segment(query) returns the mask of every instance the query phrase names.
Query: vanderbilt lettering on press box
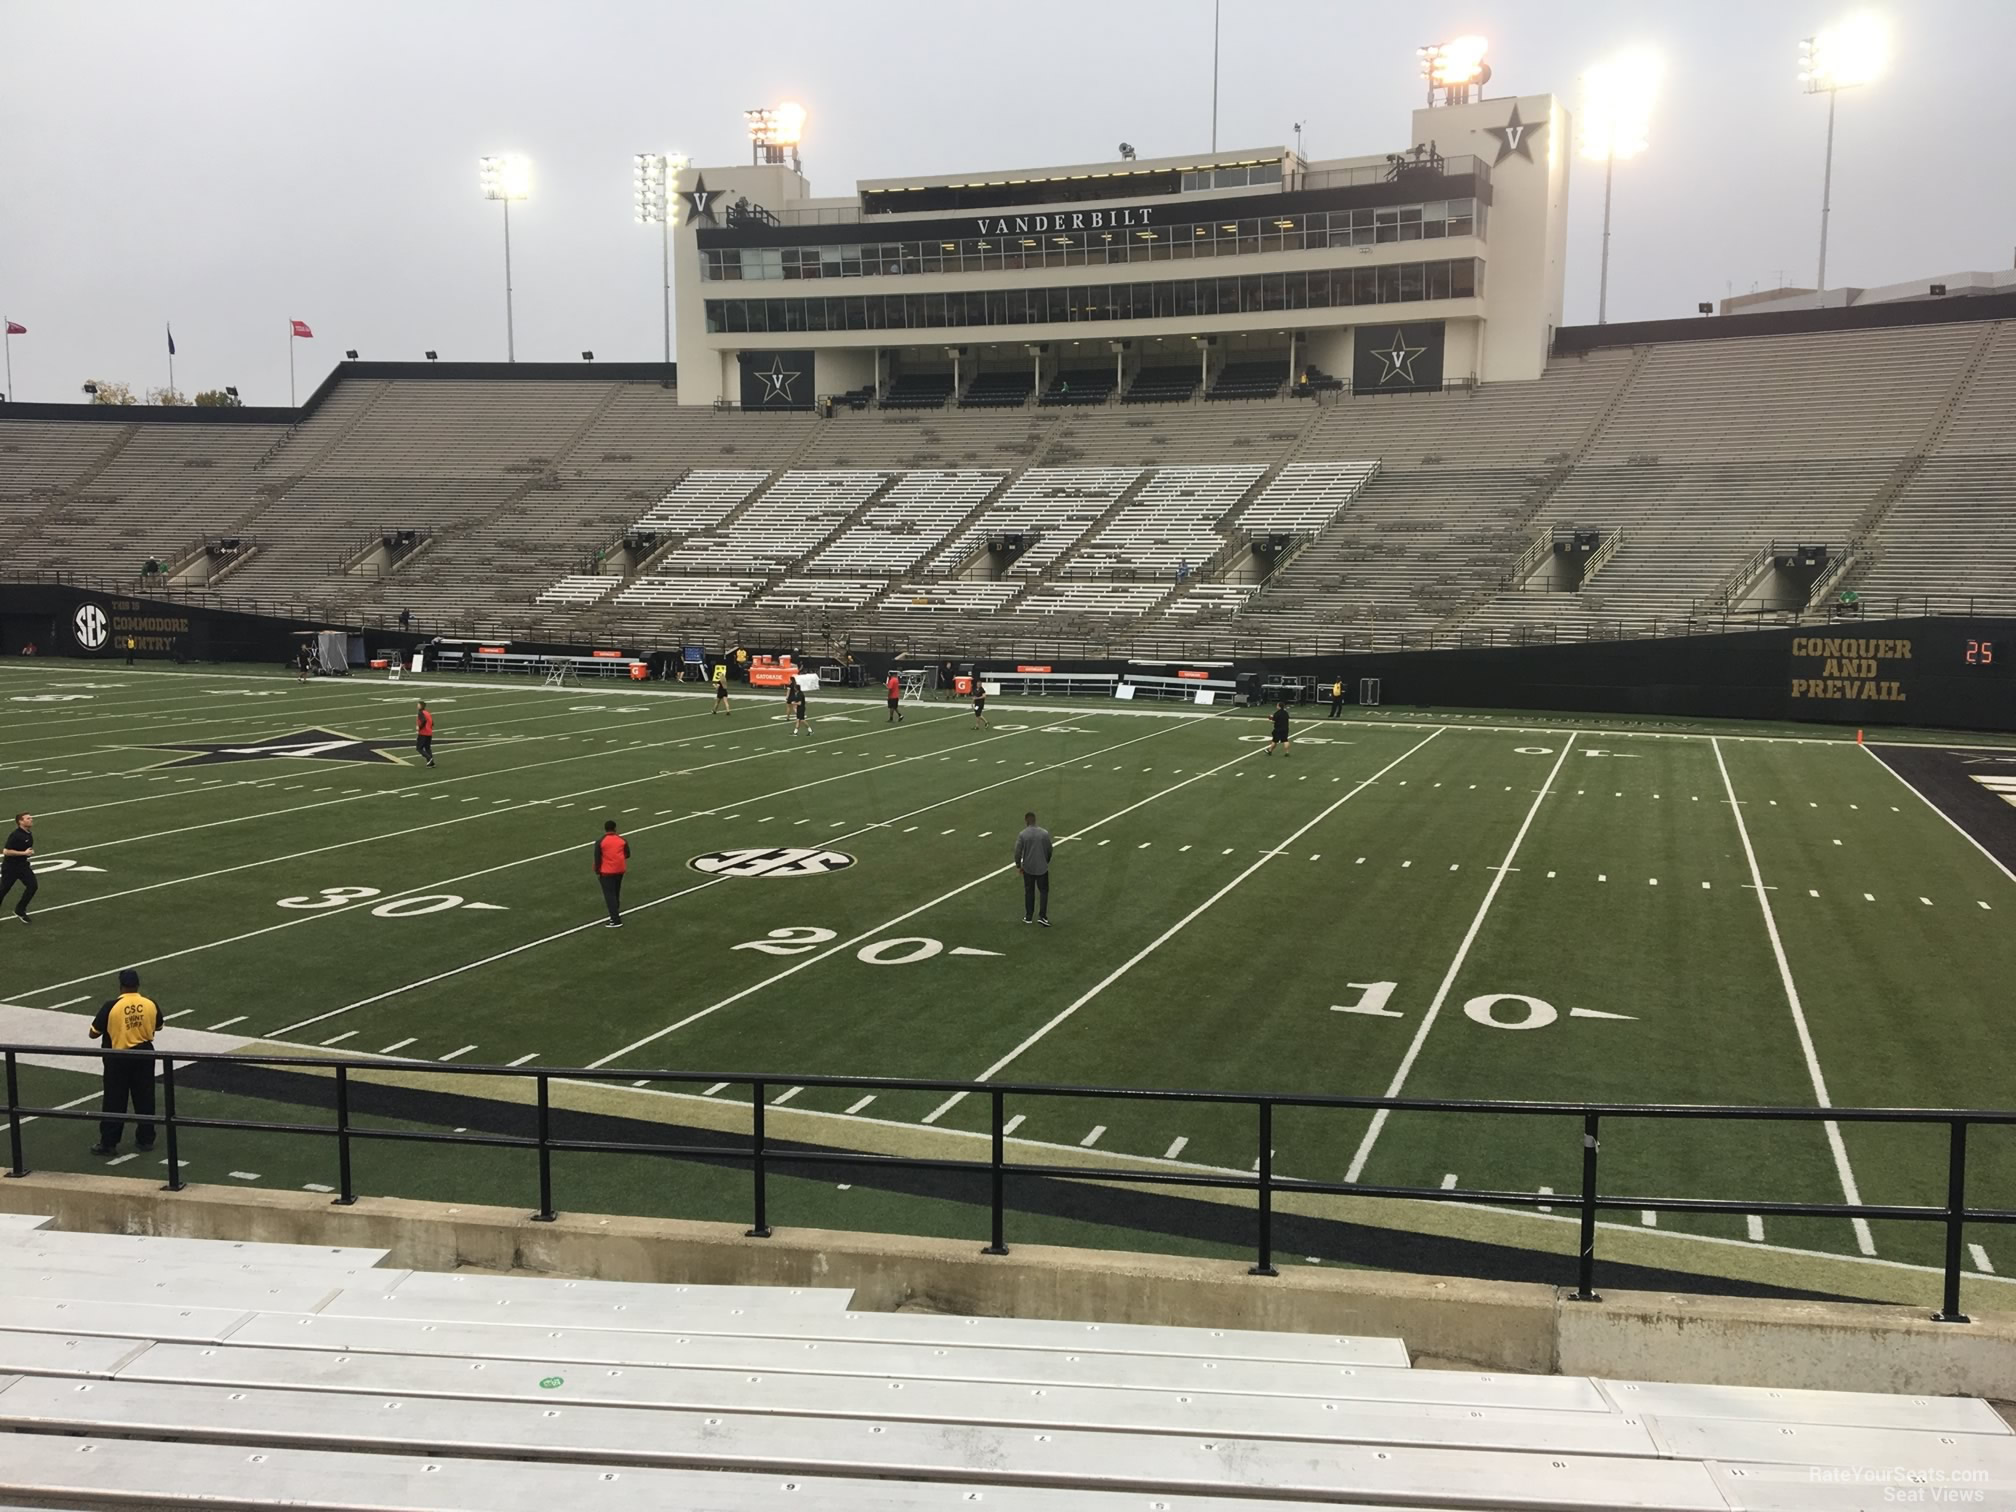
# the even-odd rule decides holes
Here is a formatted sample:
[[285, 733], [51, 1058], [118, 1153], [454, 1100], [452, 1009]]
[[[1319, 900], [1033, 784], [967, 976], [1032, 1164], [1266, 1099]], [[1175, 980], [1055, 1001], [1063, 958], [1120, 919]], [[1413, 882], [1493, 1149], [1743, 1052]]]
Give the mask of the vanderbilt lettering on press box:
[[1882, 703], [1908, 701], [1899, 664], [1911, 661], [1913, 642], [1907, 639], [1802, 636], [1792, 639], [1790, 697], [1796, 699]]

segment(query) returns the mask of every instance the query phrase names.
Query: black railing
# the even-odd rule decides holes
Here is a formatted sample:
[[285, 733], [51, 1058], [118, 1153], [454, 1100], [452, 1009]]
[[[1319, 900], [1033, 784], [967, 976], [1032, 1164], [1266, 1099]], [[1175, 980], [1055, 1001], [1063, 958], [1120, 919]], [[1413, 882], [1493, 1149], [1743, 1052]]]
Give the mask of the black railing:
[[[1597, 1219], [1604, 1210], [1876, 1220], [1940, 1225], [1944, 1231], [1940, 1322], [1966, 1323], [1960, 1293], [1967, 1224], [2016, 1224], [2016, 1209], [1970, 1208], [1966, 1203], [1968, 1132], [1974, 1126], [2016, 1126], [2016, 1109], [1823, 1108], [1416, 1099], [970, 1082], [901, 1078], [528, 1067], [195, 1052], [120, 1054], [153, 1061], [161, 1087], [160, 1113], [123, 1119], [158, 1126], [166, 1139], [167, 1191], [183, 1191], [180, 1134], [192, 1128], [333, 1138], [337, 1157], [336, 1206], [356, 1203], [351, 1150], [361, 1140], [532, 1150], [536, 1153], [537, 1222], [556, 1219], [552, 1157], [556, 1152], [651, 1156], [746, 1163], [752, 1175], [750, 1238], [770, 1238], [768, 1181], [773, 1165], [832, 1165], [976, 1174], [990, 1178], [989, 1255], [1006, 1255], [1006, 1188], [1009, 1177], [1253, 1192], [1255, 1196], [1255, 1276], [1274, 1277], [1273, 1208], [1277, 1194], [1327, 1195], [1534, 1208], [1575, 1207], [1580, 1229], [1574, 1301], [1596, 1302]], [[1936, 1205], [1727, 1200], [1602, 1192], [1598, 1180], [1604, 1121], [1657, 1121], [1881, 1124], [1946, 1128], [1946, 1201]], [[1576, 1194], [1382, 1185], [1289, 1178], [1274, 1174], [1274, 1116], [1282, 1108], [1580, 1119], [1582, 1184]], [[1245, 1106], [1257, 1115], [1254, 1175], [1193, 1170], [1073, 1166], [1008, 1161], [1005, 1107], [1011, 1098]], [[982, 1161], [832, 1149], [780, 1148], [766, 1131], [766, 1094], [780, 1087], [984, 1096], [989, 1110], [989, 1155]], [[554, 1137], [550, 1089], [556, 1081], [571, 1084], [747, 1085], [751, 1090], [749, 1141], [743, 1148]], [[530, 1134], [454, 1133], [358, 1126], [350, 1116], [353, 1072], [398, 1076], [491, 1077], [536, 1084]], [[333, 1076], [333, 1124], [191, 1116], [176, 1111], [176, 1067], [192, 1065], [296, 1069]], [[89, 1048], [2, 1045], [10, 1178], [27, 1176], [22, 1124], [30, 1118], [98, 1122], [99, 1111], [26, 1105], [20, 1098], [20, 1058], [96, 1059], [106, 1052]]]

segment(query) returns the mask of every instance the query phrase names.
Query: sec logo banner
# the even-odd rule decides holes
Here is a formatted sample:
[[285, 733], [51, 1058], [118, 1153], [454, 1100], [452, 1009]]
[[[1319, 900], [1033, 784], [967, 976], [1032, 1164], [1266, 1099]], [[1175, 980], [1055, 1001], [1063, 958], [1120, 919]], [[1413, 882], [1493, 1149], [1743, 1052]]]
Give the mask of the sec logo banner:
[[786, 847], [750, 847], [722, 850], [693, 857], [688, 864], [691, 869], [716, 876], [744, 878], [797, 877], [823, 875], [854, 866], [855, 858], [848, 854], [827, 850]]
[[106, 645], [109, 634], [109, 618], [103, 607], [95, 603], [87, 602], [78, 605], [72, 614], [71, 625], [75, 639], [81, 648], [93, 651], [101, 649]]

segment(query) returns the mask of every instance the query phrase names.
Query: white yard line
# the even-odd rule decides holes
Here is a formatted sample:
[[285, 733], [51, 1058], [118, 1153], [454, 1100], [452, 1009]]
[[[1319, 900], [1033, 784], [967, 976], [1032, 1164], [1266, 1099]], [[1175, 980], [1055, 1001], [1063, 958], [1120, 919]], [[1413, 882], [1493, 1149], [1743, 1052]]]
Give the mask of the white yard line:
[[1866, 754], [1915, 796], [1940, 819], [1978, 851], [2009, 880], [2016, 883], [2016, 873], [1990, 852], [1971, 834], [1948, 815], [1900, 773], [1865, 745]]
[[[1285, 853], [1282, 848], [1261, 852], [1260, 857], [1150, 942], [973, 1079], [980, 1082], [988, 1082], [1135, 967], [1264, 867], [1274, 856]], [[1438, 728], [1319, 811], [1281, 842], [1281, 847], [1288, 847], [1364, 790], [1442, 734]], [[922, 1119], [931, 1124], [955, 1106], [968, 1094], [958, 1091]]]
[[[1536, 795], [1499, 866], [1492, 870], [1492, 881], [1384, 1095], [1388, 1099], [1400, 1097], [1413, 1067], [1471, 949], [1541, 805], [1548, 794], [1580, 732], [1570, 731], [1549, 773]], [[1377, 1109], [1348, 1169], [1345, 1180], [1353, 1184], [1359, 1180], [1387, 1120], [1389, 1109]]]
[[[1794, 981], [1757, 860], [1723, 755], [1719, 738], [1710, 741], [1743, 848], [1779, 975], [1816, 1100], [1822, 1109], [1833, 1106], [1817, 1056], [1798, 990]], [[1828, 1119], [1823, 1126], [1846, 1202], [1858, 1206], [1862, 1201], [1838, 1122]], [[1851, 1219], [1860, 1253], [1873, 1256], [1876, 1252], [1868, 1222], [1860, 1217]]]
[[[397, 892], [359, 901], [340, 908], [322, 910], [298, 918], [136, 962], [125, 963], [136, 965], [162, 961], [232, 944], [279, 930], [322, 919], [355, 912], [359, 908], [376, 906], [405, 897], [423, 894], [433, 889], [511, 869], [516, 866], [549, 859], [572, 852], [577, 846], [570, 844], [539, 854], [520, 858], [476, 871], [402, 889]], [[541, 799], [504, 809], [488, 808], [438, 824], [454, 823], [507, 813], [514, 813], [526, 807], [553, 803], [553, 799]], [[184, 878], [127, 890], [123, 893], [105, 894], [60, 905], [55, 905], [44, 911], [53, 912], [56, 907], [73, 907], [169, 885], [185, 880], [201, 880]], [[758, 796], [778, 796], [863, 774], [866, 769], [854, 769], [779, 790], [774, 794]], [[765, 752], [754, 756], [730, 758], [696, 767], [680, 769], [678, 775], [688, 775], [724, 766], [731, 766], [777, 753]], [[106, 973], [104, 971], [31, 990], [21, 995], [30, 996], [88, 982]], [[635, 827], [631, 832], [636, 835], [698, 816], [690, 814], [658, 824]], [[212, 876], [270, 863], [256, 861], [202, 875]], [[660, 775], [610, 784], [609, 788], [632, 786], [637, 782], [662, 780]], [[319, 850], [339, 849], [349, 845], [367, 843], [371, 839], [388, 837], [364, 837], [357, 841], [342, 842]], [[898, 760], [897, 765], [927, 759], [936, 752], [927, 752]], [[607, 791], [607, 788], [584, 790], [589, 793]], [[865, 737], [846, 736], [835, 739], [852, 739]], [[1009, 734], [992, 739], [1013, 738]], [[419, 826], [431, 829], [437, 825]], [[357, 800], [338, 800], [348, 802]]]
[[[592, 1062], [587, 1069], [597, 1069], [748, 998], [816, 964], [856, 948], [888, 930], [996, 878], [1011, 869], [1011, 863], [1003, 863], [919, 905], [810, 956]], [[1239, 755], [1108, 814], [1057, 842], [1064, 845], [1166, 796], [1259, 753], [1264, 748], [1255, 745]], [[1037, 774], [1086, 760], [1082, 754], [1040, 769]], [[1127, 746], [1166, 732], [1169, 726], [1120, 743]], [[1028, 774], [1018, 774], [1006, 781], [1018, 781]]]
[[[479, 969], [578, 934], [588, 929], [605, 927], [607, 921], [599, 917], [514, 946], [488, 956], [370, 996], [269, 1032], [269, 1038], [287, 1035], [346, 1013]], [[1020, 780], [1022, 775], [1006, 778], [938, 800], [922, 808], [830, 838], [831, 844], [857, 838], [906, 818], [970, 798]], [[715, 876], [680, 888], [668, 894], [632, 906], [625, 911], [632, 914], [707, 890], [731, 879], [723, 876]], [[832, 775], [801, 786], [816, 786], [865, 774], [859, 769]], [[683, 822], [684, 818], [634, 828], [629, 832], [633, 835]], [[897, 765], [927, 759], [936, 752], [928, 752], [900, 760]], [[1017, 731], [989, 738], [1010, 739]], [[1137, 736], [1122, 744], [1130, 744], [1150, 736]], [[376, 906], [382, 900], [374, 898], [362, 901]], [[571, 846], [550, 854], [560, 854], [575, 848]], [[1079, 758], [1074, 757], [1053, 765], [1062, 765]], [[346, 910], [328, 910], [319, 916]], [[874, 771], [887, 771], [888, 767], [876, 767]], [[1045, 766], [1039, 772], [1054, 769]]]

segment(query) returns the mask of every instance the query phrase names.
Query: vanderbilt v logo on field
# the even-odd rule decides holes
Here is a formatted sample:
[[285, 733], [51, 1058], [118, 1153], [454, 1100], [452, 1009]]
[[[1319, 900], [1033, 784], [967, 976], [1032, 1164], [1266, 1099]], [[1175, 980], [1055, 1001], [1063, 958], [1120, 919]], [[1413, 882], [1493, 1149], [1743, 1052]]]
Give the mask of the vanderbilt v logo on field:
[[178, 743], [148, 747], [156, 750], [183, 751], [194, 753], [183, 760], [167, 763], [171, 768], [264, 759], [351, 761], [407, 765], [407, 761], [395, 752], [412, 748], [411, 737], [395, 740], [365, 740], [318, 727], [255, 742], [219, 743]]

